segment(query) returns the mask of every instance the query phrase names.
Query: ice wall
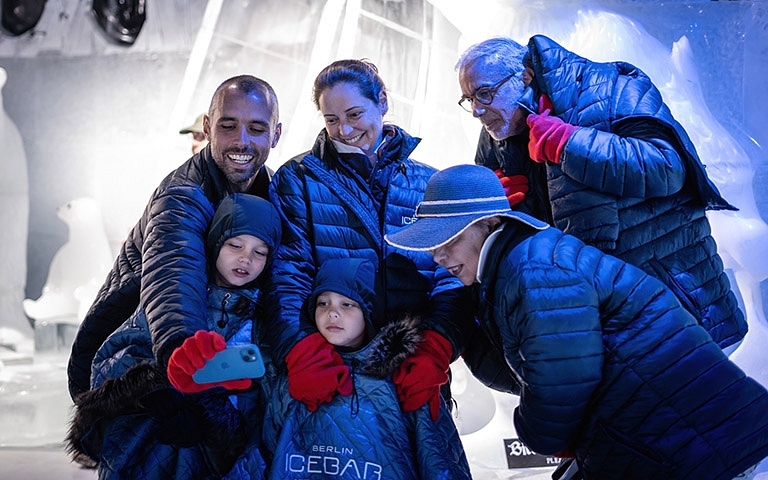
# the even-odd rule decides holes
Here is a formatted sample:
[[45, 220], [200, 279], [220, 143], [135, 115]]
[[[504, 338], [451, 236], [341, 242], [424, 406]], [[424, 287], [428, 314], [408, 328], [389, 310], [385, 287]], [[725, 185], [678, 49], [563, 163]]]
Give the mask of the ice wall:
[[[40, 292], [54, 254], [67, 240], [68, 232], [54, 215], [55, 207], [70, 199], [92, 194], [103, 204], [107, 232], [114, 250], [139, 216], [151, 191], [166, 173], [188, 158], [188, 142], [169, 119], [172, 110], [194, 115], [207, 104], [214, 87], [228, 75], [249, 72], [265, 78], [278, 90], [285, 135], [268, 163], [275, 168], [291, 156], [306, 150], [322, 124], [311, 103], [307, 85], [323, 65], [340, 56], [372, 59], [377, 64], [391, 92], [392, 109], [387, 119], [424, 138], [414, 157], [439, 167], [471, 161], [480, 125], [456, 105], [460, 92], [453, 64], [466, 46], [492, 35], [505, 34], [525, 43], [531, 34], [543, 33], [590, 58], [632, 61], [658, 79], [665, 96], [692, 80], [686, 76], [671, 77], [678, 70], [673, 45], [685, 35], [694, 52], [695, 73], [708, 107], [694, 111], [703, 121], [718, 120], [706, 128], [717, 137], [723, 129], [731, 135], [729, 161], [704, 159], [727, 198], [742, 208], [737, 217], [722, 219], [737, 223], [716, 229], [740, 232], [736, 240], [754, 235], [756, 247], [745, 242], [729, 245], [729, 236], [715, 232], [725, 261], [732, 268], [752, 323], [760, 304], [757, 295], [765, 256], [761, 222], [748, 200], [753, 169], [765, 168], [762, 149], [748, 139], [750, 135], [766, 143], [766, 31], [768, 3], [754, 2], [598, 0], [473, 0], [396, 0], [246, 0], [237, 2], [173, 1], [157, 3], [137, 44], [130, 50], [112, 48], [105, 52], [75, 22], [85, 20], [83, 1], [63, 0], [66, 16], [51, 8], [45, 35], [0, 42], [16, 90], [3, 89], [4, 101], [25, 137], [30, 168], [34, 231], [29, 240], [32, 293]], [[68, 402], [63, 379], [56, 385], [33, 364], [25, 369], [6, 368], [0, 381], [0, 410], [11, 412], [8, 421], [0, 421], [7, 434], [0, 442], [7, 444], [32, 421], [37, 431], [24, 433], [25, 443], [60, 437], [61, 425], [45, 412], [50, 404], [39, 397], [54, 388], [62, 405]], [[492, 456], [481, 431], [484, 426], [497, 433], [509, 427], [496, 394], [468, 391], [480, 408], [494, 409], [497, 423], [463, 413], [471, 450]], [[197, 32], [201, 56], [188, 59], [178, 46], [192, 47], [188, 32], [196, 32], [206, 5], [220, 5], [220, 15]], [[202, 65], [187, 104], [174, 106], [181, 76], [193, 61]], [[764, 330], [754, 328], [734, 358], [747, 368], [764, 362], [753, 335]], [[476, 478], [531, 478], [526, 474], [504, 472]], [[0, 232], [0, 259], [11, 244]], [[695, 140], [704, 156], [707, 137]], [[0, 185], [5, 184], [7, 164], [3, 164]], [[758, 210], [767, 202], [754, 198]], [[670, 97], [670, 105], [687, 103]]]

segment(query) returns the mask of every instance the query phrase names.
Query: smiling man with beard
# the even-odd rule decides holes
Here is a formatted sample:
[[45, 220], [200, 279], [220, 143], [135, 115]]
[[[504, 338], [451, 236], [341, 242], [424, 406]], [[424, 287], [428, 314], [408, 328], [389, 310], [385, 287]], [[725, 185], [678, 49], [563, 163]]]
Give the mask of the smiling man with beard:
[[162, 368], [166, 369], [171, 353], [198, 330], [206, 328], [206, 279], [205, 232], [217, 206], [223, 198], [232, 193], [247, 193], [267, 198], [271, 174], [264, 166], [271, 149], [276, 146], [281, 134], [277, 97], [271, 86], [261, 79], [246, 74], [225, 80], [215, 91], [207, 114], [204, 119], [204, 132], [210, 143], [164, 179], [152, 195], [141, 218], [128, 235], [109, 275], [80, 327], [72, 348], [68, 369], [70, 395], [76, 403], [79, 395], [89, 389], [92, 359], [103, 341], [133, 313], [140, 304], [144, 308], [151, 333], [155, 359]]

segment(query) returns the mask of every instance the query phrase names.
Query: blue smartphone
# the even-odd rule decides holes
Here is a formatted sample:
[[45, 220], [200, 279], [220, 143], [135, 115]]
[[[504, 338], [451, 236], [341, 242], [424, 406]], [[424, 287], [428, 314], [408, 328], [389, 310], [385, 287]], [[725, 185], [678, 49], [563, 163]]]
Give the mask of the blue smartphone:
[[202, 367], [193, 374], [193, 379], [196, 383], [201, 384], [248, 378], [259, 378], [265, 374], [265, 366], [258, 346], [253, 344], [230, 346], [219, 352]]

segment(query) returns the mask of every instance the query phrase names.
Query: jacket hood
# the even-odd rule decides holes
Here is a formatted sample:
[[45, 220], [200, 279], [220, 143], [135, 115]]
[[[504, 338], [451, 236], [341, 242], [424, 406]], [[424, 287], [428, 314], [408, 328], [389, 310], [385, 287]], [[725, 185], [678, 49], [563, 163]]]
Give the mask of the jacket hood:
[[104, 425], [111, 422], [128, 421], [135, 414], [150, 415], [158, 424], [158, 438], [160, 442], [183, 447], [202, 442], [211, 445], [226, 445], [233, 451], [240, 451], [250, 434], [243, 430], [241, 415], [233, 407], [227, 396], [222, 394], [220, 389], [211, 389], [193, 394], [182, 394], [170, 385], [164, 371], [154, 363], [145, 362], [136, 364], [119, 377], [106, 380], [102, 385], [77, 397], [74, 414], [65, 441], [66, 451], [74, 458], [85, 456], [98, 462]]
[[83, 393], [76, 398], [74, 415], [69, 427], [68, 433], [65, 439], [66, 449], [72, 456], [81, 455], [91, 456], [82, 442], [91, 429], [96, 427], [97, 423], [104, 418], [112, 418], [122, 415], [128, 415], [140, 412], [142, 408], [140, 401], [142, 396], [156, 389], [169, 388], [170, 384], [162, 371], [156, 365], [148, 363], [140, 363], [130, 369], [121, 377], [106, 380], [100, 387]]
[[208, 253], [211, 265], [215, 265], [220, 250], [226, 240], [233, 237], [246, 234], [254, 236], [264, 241], [269, 247], [268, 259], [265, 269], [271, 264], [276, 248], [280, 245], [282, 231], [280, 218], [278, 212], [268, 200], [252, 195], [240, 193], [233, 193], [224, 198], [219, 205], [212, 219], [208, 230], [207, 243]]
[[306, 302], [306, 307], [310, 323], [315, 324], [316, 299], [322, 292], [333, 292], [347, 297], [358, 303], [362, 310], [366, 324], [366, 342], [376, 334], [371, 317], [374, 299], [375, 266], [369, 260], [360, 258], [335, 258], [324, 261], [317, 272], [312, 291]]

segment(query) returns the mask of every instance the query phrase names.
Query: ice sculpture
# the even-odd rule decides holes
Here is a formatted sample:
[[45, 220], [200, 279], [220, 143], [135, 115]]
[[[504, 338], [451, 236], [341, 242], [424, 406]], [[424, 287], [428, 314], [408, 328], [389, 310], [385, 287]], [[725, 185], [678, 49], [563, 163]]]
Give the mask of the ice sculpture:
[[[26, 263], [29, 208], [29, 193], [26, 156], [21, 136], [15, 124], [2, 108], [2, 95], [0, 94], [0, 144], [3, 150], [2, 159], [0, 163], [0, 207], [2, 223], [0, 230], [0, 305], [0, 345], [12, 344], [11, 338], [19, 339], [18, 333], [32, 338], [32, 329], [22, 307], [27, 272]], [[0, 67], [0, 92], [8, 77], [6, 71]]]
[[675, 85], [668, 85], [669, 94], [667, 102], [676, 117], [686, 128], [704, 164], [708, 166], [708, 173], [726, 199], [740, 209], [736, 212], [728, 211], [707, 212], [725, 267], [731, 269], [744, 302], [749, 328], [747, 336], [731, 358], [749, 374], [760, 381], [764, 385], [768, 385], [768, 353], [764, 347], [768, 341], [768, 325], [765, 318], [759, 283], [768, 277], [768, 226], [762, 219], [757, 209], [752, 186], [753, 171], [749, 156], [729, 132], [717, 121], [707, 108], [702, 96], [688, 41], [684, 36], [673, 46], [671, 60], [678, 74], [673, 78]]
[[25, 299], [23, 303], [26, 314], [34, 320], [35, 328], [35, 348], [39, 350], [60, 350], [67, 351], [75, 330], [93, 301], [111, 266], [113, 258], [103, 224], [100, 205], [93, 198], [79, 198], [71, 201], [57, 209], [57, 216], [68, 225], [68, 240], [56, 253], [51, 262], [46, 282], [41, 295], [37, 300]]
[[[768, 339], [768, 326], [765, 319], [759, 283], [768, 277], [768, 226], [759, 215], [752, 186], [753, 170], [750, 157], [734, 136], [735, 131], [726, 129], [709, 110], [703, 97], [695, 63], [688, 39], [684, 35], [668, 50], [636, 24], [625, 18], [611, 13], [586, 11], [579, 13], [579, 23], [588, 29], [577, 28], [564, 43], [570, 48], [589, 58], [602, 61], [621, 59], [634, 64], [646, 72], [654, 81], [676, 119], [684, 126], [705, 165], [709, 176], [729, 202], [738, 207], [739, 211], [710, 211], [708, 215], [724, 266], [732, 272], [731, 280], [734, 291], [741, 295], [749, 326], [749, 333], [732, 357], [745, 371], [764, 385], [768, 385], [768, 353], [761, 347]], [[760, 147], [753, 144], [753, 156], [762, 154]], [[597, 37], [608, 41], [596, 42], [594, 32], [602, 32]]]

